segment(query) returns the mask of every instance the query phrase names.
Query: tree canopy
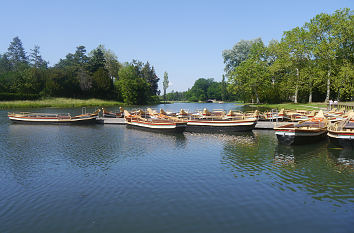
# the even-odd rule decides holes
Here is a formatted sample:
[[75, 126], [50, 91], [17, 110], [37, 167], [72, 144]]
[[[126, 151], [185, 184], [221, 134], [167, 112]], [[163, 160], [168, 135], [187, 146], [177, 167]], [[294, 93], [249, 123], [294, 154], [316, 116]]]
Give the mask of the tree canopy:
[[130, 63], [121, 64], [118, 60], [114, 52], [100, 45], [95, 49], [88, 53], [85, 46], [81, 45], [77, 46], [74, 53], [69, 53], [55, 65], [50, 67], [40, 53], [40, 48], [37, 44], [30, 51], [28, 56], [19, 37], [15, 37], [10, 44], [6, 53], [0, 55], [0, 92], [4, 98], [8, 92], [8, 96], [23, 96], [23, 98], [37, 96], [37, 98], [48, 97], [97, 98], [124, 101], [130, 104], [146, 104], [156, 100], [157, 95], [159, 95], [158, 84], [159, 79], [155, 72], [154, 67], [148, 62], [145, 63], [135, 60]]
[[260, 38], [249, 41], [240, 41], [230, 50], [225, 50], [223, 54], [225, 66], [225, 72], [228, 79], [228, 88], [230, 92], [245, 101], [262, 102], [275, 102], [290, 101], [299, 102], [326, 101], [330, 99], [349, 100], [354, 96], [354, 78], [353, 74], [354, 54], [354, 24], [353, 11], [347, 8], [335, 11], [332, 15], [323, 13], [316, 16], [302, 26], [285, 32], [279, 42], [273, 40], [266, 47]]

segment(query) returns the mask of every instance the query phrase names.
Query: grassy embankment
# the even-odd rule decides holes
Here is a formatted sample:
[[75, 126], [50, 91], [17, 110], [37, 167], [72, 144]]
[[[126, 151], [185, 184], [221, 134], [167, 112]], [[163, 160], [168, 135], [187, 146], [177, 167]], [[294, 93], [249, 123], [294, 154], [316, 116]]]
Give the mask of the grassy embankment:
[[104, 100], [98, 99], [89, 99], [85, 100], [81, 99], [61, 98], [47, 98], [49, 99], [38, 100], [34, 100], [12, 101], [0, 101], [0, 109], [23, 108], [41, 108], [45, 107], [62, 108], [86, 107], [99, 107], [106, 106], [104, 107], [117, 106], [124, 106], [125, 104], [121, 102]]
[[279, 110], [285, 108], [283, 109], [288, 109], [307, 110], [314, 110], [327, 109], [327, 104], [323, 103], [300, 103], [296, 104], [292, 103], [284, 103], [280, 104], [247, 104], [251, 107], [259, 107], [264, 108], [277, 109]]

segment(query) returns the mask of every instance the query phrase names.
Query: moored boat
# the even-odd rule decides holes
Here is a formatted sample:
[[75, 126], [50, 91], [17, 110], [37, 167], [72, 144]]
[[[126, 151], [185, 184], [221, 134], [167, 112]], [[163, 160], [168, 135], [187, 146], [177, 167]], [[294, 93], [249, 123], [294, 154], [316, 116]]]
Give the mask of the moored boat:
[[96, 123], [96, 119], [100, 110], [95, 111], [97, 112], [91, 113], [83, 114], [75, 116], [71, 116], [71, 114], [67, 113], [68, 114], [46, 113], [32, 113], [28, 112], [16, 113], [8, 113], [8, 116], [10, 120], [14, 123], [31, 124], [87, 124]]
[[288, 120], [288, 117], [285, 111], [285, 109], [282, 109], [278, 112], [273, 112], [275, 111], [269, 112], [265, 112], [261, 115], [260, 116], [260, 120], [270, 120], [274, 121], [278, 120], [279, 121], [283, 121]]
[[186, 128], [187, 124], [186, 121], [169, 119], [151, 116], [148, 114], [142, 114], [142, 110], [139, 115], [139, 112], [132, 114], [125, 110], [124, 113], [127, 126], [131, 126], [146, 130], [170, 133], [179, 133], [183, 132]]
[[236, 117], [236, 116], [231, 117], [226, 115], [221, 113], [223, 112], [218, 111], [218, 114], [214, 114], [210, 113], [207, 109], [204, 109], [202, 115], [198, 116], [199, 115], [194, 115], [189, 119], [187, 121], [187, 126], [186, 131], [191, 132], [232, 132], [245, 131], [249, 131], [253, 130], [257, 122], [257, 118], [253, 117], [240, 116]]
[[309, 143], [323, 139], [326, 137], [327, 130], [327, 126], [328, 122], [321, 110], [316, 116], [311, 119], [298, 122], [299, 123], [292, 123], [277, 127], [274, 128], [277, 137], [279, 142], [283, 144], [291, 145], [296, 144], [302, 144]]
[[109, 111], [103, 108], [102, 109], [102, 114], [103, 118], [123, 118], [124, 116], [124, 109], [121, 107], [119, 107], [119, 112], [115, 112]]
[[340, 121], [333, 123], [328, 126], [328, 134], [330, 141], [338, 145], [346, 147], [348, 146], [354, 148], [354, 113], [350, 113], [346, 118]]

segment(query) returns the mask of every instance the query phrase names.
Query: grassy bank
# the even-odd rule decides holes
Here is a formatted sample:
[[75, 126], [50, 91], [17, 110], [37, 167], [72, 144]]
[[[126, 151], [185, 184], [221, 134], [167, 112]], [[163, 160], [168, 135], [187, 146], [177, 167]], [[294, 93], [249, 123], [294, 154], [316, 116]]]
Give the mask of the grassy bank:
[[284, 103], [280, 104], [247, 104], [251, 107], [260, 107], [264, 108], [277, 109], [279, 110], [284, 108], [285, 109], [290, 109], [307, 110], [311, 110], [327, 109], [327, 105], [324, 103], [300, 103], [296, 104], [292, 103]]
[[89, 99], [85, 100], [81, 99], [61, 98], [47, 98], [49, 99], [37, 100], [14, 101], [0, 101], [0, 109], [23, 108], [41, 108], [46, 107], [61, 108], [84, 107], [92, 107], [103, 106], [107, 107], [114, 106], [124, 106], [125, 104], [120, 102], [97, 99]]

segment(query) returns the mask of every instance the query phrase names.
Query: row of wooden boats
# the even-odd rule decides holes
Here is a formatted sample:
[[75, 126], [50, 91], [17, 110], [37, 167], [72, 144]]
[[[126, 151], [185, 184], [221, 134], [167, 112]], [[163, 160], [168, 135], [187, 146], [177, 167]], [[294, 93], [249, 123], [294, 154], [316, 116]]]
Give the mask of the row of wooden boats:
[[82, 124], [95, 123], [98, 114], [102, 111], [102, 116], [105, 118], [120, 118], [124, 117], [127, 125], [134, 126], [150, 130], [166, 132], [182, 132], [186, 130], [192, 132], [221, 132], [248, 131], [253, 130], [257, 122], [257, 118], [253, 114], [249, 115], [234, 111], [230, 111], [227, 113], [221, 110], [217, 110], [210, 112], [206, 109], [192, 113], [188, 113], [183, 110], [177, 113], [167, 113], [162, 109], [158, 112], [149, 108], [145, 111], [139, 110], [129, 112], [120, 107], [119, 112], [109, 112], [103, 108], [91, 113], [84, 112], [80, 115], [74, 116], [67, 114], [35, 113], [24, 112], [20, 113], [9, 113], [8, 116], [11, 121], [15, 123], [48, 124]]
[[120, 108], [118, 112], [110, 112], [103, 108], [91, 113], [84, 111], [79, 115], [73, 116], [66, 114], [32, 113], [25, 112], [21, 113], [9, 113], [8, 116], [10, 120], [16, 123], [47, 124], [88, 124], [95, 123], [100, 112], [102, 112], [102, 116], [106, 118], [124, 118], [127, 125], [133, 127], [149, 130], [163, 132], [172, 132], [176, 133], [185, 131], [192, 132], [226, 132], [249, 131], [254, 130], [257, 121], [264, 120], [264, 116], [275, 117], [283, 117], [284, 121], [286, 116], [302, 116], [297, 118], [302, 120], [293, 121], [281, 126], [274, 126], [275, 133], [280, 143], [287, 144], [296, 144], [307, 143], [324, 139], [328, 135], [331, 141], [344, 146], [354, 146], [354, 111], [345, 112], [333, 110], [325, 113], [322, 110], [318, 112], [290, 111], [282, 110], [278, 113], [270, 112], [266, 112], [262, 114], [257, 110], [252, 112], [243, 112], [231, 110], [227, 112], [220, 109], [210, 111], [206, 109], [189, 112], [182, 109], [178, 112], [167, 112], [162, 109], [158, 111], [149, 108], [145, 111], [141, 110], [129, 111]]
[[[304, 110], [291, 110], [281, 109], [279, 112], [275, 111], [268, 111], [261, 113], [260, 112], [257, 116], [259, 120], [272, 120], [297, 122], [307, 120], [314, 118], [318, 111], [314, 110], [310, 111]], [[354, 112], [352, 110], [348, 111], [347, 112], [345, 108], [337, 109], [335, 108], [328, 111], [324, 112], [323, 113], [326, 119], [332, 122], [333, 122], [345, 119], [352, 112]]]
[[[167, 113], [161, 109], [159, 113], [149, 108], [146, 112], [141, 110], [130, 113], [126, 111], [124, 114], [128, 125], [135, 126], [142, 128], [163, 130], [165, 127], [172, 131], [172, 128], [175, 127], [175, 131], [182, 132], [184, 127], [187, 132], [223, 132], [250, 131], [254, 128], [259, 118], [259, 111], [245, 113], [234, 111], [226, 112], [222, 110], [214, 110], [210, 112], [206, 109], [193, 113], [189, 113], [183, 110], [178, 113]], [[321, 110], [315, 114], [311, 111], [311, 116], [300, 121], [290, 122], [284, 125], [274, 127], [275, 133], [280, 143], [289, 145], [296, 144], [310, 143], [324, 139], [328, 136], [331, 141], [342, 146], [350, 146], [354, 147], [354, 112], [350, 111], [342, 114], [330, 113], [325, 113]]]
[[294, 123], [294, 122], [284, 125], [280, 126], [276, 126], [274, 129], [279, 142], [290, 145], [295, 144], [312, 143], [310, 142], [318, 141], [324, 139], [328, 135], [331, 141], [342, 146], [354, 146], [354, 112], [350, 112], [342, 118], [336, 118], [337, 120], [333, 122], [333, 118], [326, 116], [323, 111], [319, 111], [314, 117], [310, 119], [304, 120]]
[[162, 109], [158, 112], [149, 108], [145, 111], [140, 110], [129, 112], [125, 110], [124, 112], [124, 116], [128, 125], [146, 129], [163, 131], [167, 132], [170, 131], [181, 132], [185, 131], [192, 132], [226, 132], [247, 131], [251, 131], [255, 126], [258, 120], [253, 116], [247, 116], [243, 114], [235, 114], [231, 112], [227, 114], [221, 110], [210, 112], [206, 109], [192, 113], [188, 113], [183, 110], [177, 113], [167, 113]]

